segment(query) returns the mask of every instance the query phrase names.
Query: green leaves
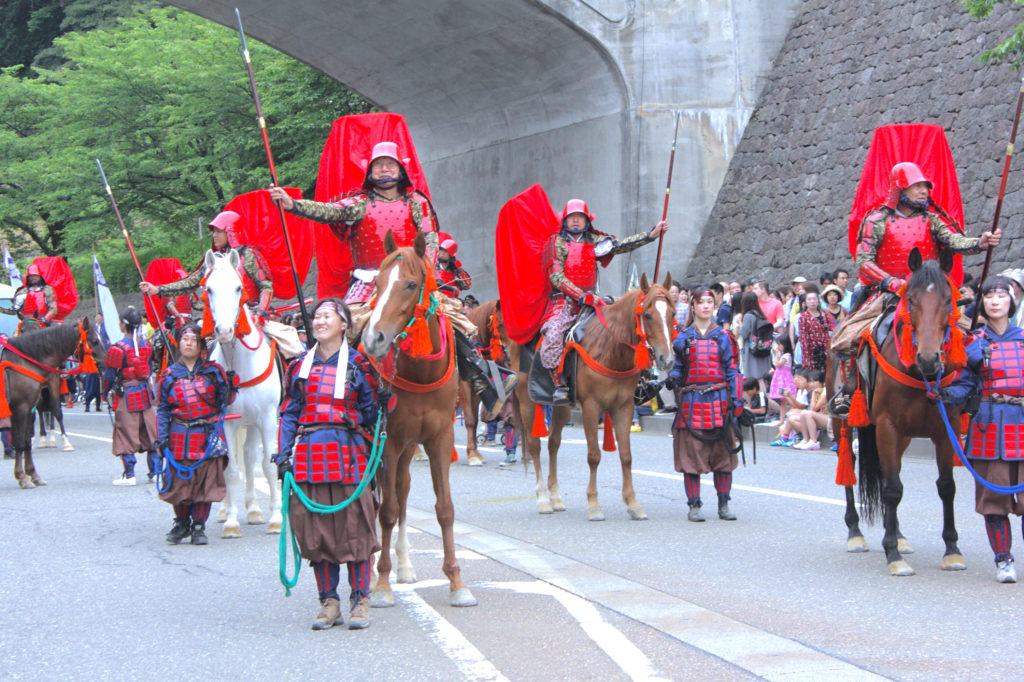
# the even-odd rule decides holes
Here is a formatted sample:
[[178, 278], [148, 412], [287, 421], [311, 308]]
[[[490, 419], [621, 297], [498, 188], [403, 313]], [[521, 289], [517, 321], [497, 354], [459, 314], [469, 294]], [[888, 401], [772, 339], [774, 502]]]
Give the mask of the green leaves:
[[[981, 61], [992, 62], [1010, 61], [1014, 69], [1019, 69], [1024, 58], [1024, 24], [1016, 27], [1013, 34], [997, 47], [984, 51], [980, 56]], [[996, 6], [1010, 0], [959, 0], [971, 15], [980, 18], [987, 18]], [[1018, 4], [1024, 4], [1024, 0], [1011, 0]]]
[[[43, 253], [91, 259], [92, 248], [127, 256], [93, 159], [100, 158], [137, 249], [167, 248], [173, 244], [191, 245], [181, 255], [190, 258], [197, 249], [196, 220], [209, 221], [234, 195], [268, 186], [270, 178], [236, 32], [180, 10], [161, 8], [121, 19], [117, 28], [65, 34], [55, 45], [70, 62], [56, 70], [37, 69], [38, 78], [20, 80], [10, 69], [0, 73], [0, 223], [12, 250], [20, 255]], [[335, 117], [370, 110], [369, 105], [333, 80], [250, 38], [249, 43], [280, 182], [308, 189], [314, 186], [320, 152]]]

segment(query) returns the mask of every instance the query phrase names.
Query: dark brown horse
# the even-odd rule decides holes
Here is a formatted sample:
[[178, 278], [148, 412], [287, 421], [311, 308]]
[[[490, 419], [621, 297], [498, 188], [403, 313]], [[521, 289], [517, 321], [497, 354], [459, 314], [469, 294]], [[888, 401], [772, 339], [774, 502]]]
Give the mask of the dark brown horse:
[[[501, 315], [499, 300], [493, 299], [465, 312], [466, 316], [478, 329], [477, 341], [485, 358], [496, 361], [501, 361], [494, 353], [506, 354], [509, 342]], [[480, 399], [473, 391], [470, 382], [459, 380], [459, 399], [462, 406], [463, 419], [467, 434], [467, 463], [470, 467], [483, 465], [484, 461], [477, 447], [477, 430], [479, 422]], [[513, 400], [510, 395], [507, 400]]]
[[[945, 252], [939, 262], [923, 262], [920, 253], [915, 248], [908, 259], [912, 273], [900, 303], [909, 313], [909, 331], [898, 321], [879, 349], [872, 349], [879, 367], [868, 413], [871, 425], [859, 427], [859, 494], [862, 511], [870, 524], [881, 510], [885, 533], [882, 542], [890, 574], [896, 576], [911, 576], [915, 572], [901, 554], [913, 552], [900, 531], [897, 510], [904, 490], [900, 477], [902, 456], [913, 438], [929, 438], [934, 444], [939, 475], [936, 484], [943, 507], [943, 538], [946, 548], [940, 565], [943, 570], [964, 570], [966, 566], [957, 544], [958, 537], [954, 520], [955, 483], [953, 476], [954, 451], [935, 404], [928, 399], [923, 381], [950, 380], [956, 368], [948, 366], [947, 339], [959, 334], [959, 330], [951, 329], [955, 290], [947, 276], [953, 265], [952, 256]], [[868, 551], [861, 531], [852, 486], [845, 486], [847, 505], [845, 517], [849, 533], [847, 547], [850, 552]], [[851, 428], [840, 430], [840, 459], [850, 450]], [[950, 421], [958, 437], [960, 428], [959, 408], [948, 408]], [[908, 367], [899, 359], [903, 337], [908, 341], [903, 357], [913, 365]]]
[[[662, 373], [670, 371], [674, 363], [673, 349], [675, 307], [667, 293], [672, 281], [669, 274], [662, 285], [651, 285], [643, 274], [640, 289], [631, 290], [616, 301], [601, 308], [607, 327], [599, 320], [591, 320], [580, 344], [588, 360], [582, 357], [578, 363], [577, 392], [587, 444], [590, 477], [587, 492], [587, 519], [601, 522], [605, 517], [598, 500], [597, 471], [601, 458], [597, 426], [605, 414], [609, 414], [618, 446], [622, 475], [622, 497], [630, 517], [635, 520], [645, 520], [648, 516], [636, 499], [631, 473], [630, 429], [634, 410], [634, 394], [641, 373], [650, 363], [637, 364], [637, 357], [649, 357]], [[535, 467], [538, 511], [542, 514], [565, 510], [557, 482], [557, 454], [563, 429], [568, 420], [570, 407], [562, 406], [553, 408], [548, 442], [549, 474], [545, 485], [540, 460], [540, 439], [532, 434], [537, 405], [529, 398], [527, 374], [519, 371], [521, 346], [512, 342], [509, 350], [512, 366], [519, 374], [515, 393], [519, 403], [522, 442]]]
[[372, 312], [362, 332], [362, 347], [380, 373], [382, 386], [391, 390], [397, 399], [395, 408], [388, 416], [383, 465], [384, 479], [379, 517], [382, 533], [377, 582], [370, 603], [376, 607], [395, 605], [389, 578], [391, 567], [391, 533], [397, 521], [399, 528], [396, 550], [398, 582], [415, 582], [406, 532], [406, 510], [410, 484], [410, 464], [416, 444], [422, 444], [427, 454], [436, 498], [435, 511], [442, 534], [444, 553], [443, 570], [450, 582], [450, 603], [455, 606], [474, 606], [477, 602], [462, 580], [456, 558], [453, 532], [454, 514], [449, 478], [454, 442], [454, 418], [458, 386], [453, 330], [450, 323], [436, 307], [437, 292], [431, 265], [425, 258], [426, 243], [422, 233], [417, 234], [413, 247], [397, 248], [390, 230], [385, 239], [386, 256], [376, 279], [376, 293]]
[[[22, 489], [46, 484], [35, 470], [31, 452], [32, 424], [32, 410], [38, 404], [43, 385], [59, 382], [59, 373], [55, 370], [63, 360], [73, 355], [80, 360], [90, 356], [101, 370], [104, 360], [99, 339], [88, 317], [83, 317], [77, 325], [67, 324], [53, 326], [29, 332], [6, 341], [14, 350], [4, 348], [0, 354], [0, 368], [5, 386], [0, 387], [0, 395], [5, 391], [11, 415], [11, 436], [15, 457], [14, 476]], [[59, 400], [59, 396], [53, 395], [52, 400]]]

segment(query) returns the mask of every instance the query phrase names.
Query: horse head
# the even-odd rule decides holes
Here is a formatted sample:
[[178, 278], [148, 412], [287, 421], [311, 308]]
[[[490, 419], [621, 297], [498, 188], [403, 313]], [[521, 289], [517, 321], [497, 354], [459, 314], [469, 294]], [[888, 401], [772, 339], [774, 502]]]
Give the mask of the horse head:
[[384, 244], [387, 255], [382, 263], [375, 281], [376, 293], [371, 305], [372, 312], [361, 335], [363, 347], [371, 357], [382, 357], [390, 349], [397, 336], [413, 322], [418, 306], [422, 305], [426, 294], [425, 289], [431, 269], [425, 257], [426, 243], [423, 233], [418, 232], [412, 247], [398, 248], [393, 233], [389, 230], [385, 237]]
[[230, 343], [236, 332], [236, 327], [239, 316], [243, 291], [243, 284], [238, 272], [241, 257], [232, 248], [228, 254], [218, 253], [208, 250], [205, 255], [204, 262], [206, 273], [205, 283], [207, 298], [206, 305], [218, 341], [223, 344]]
[[948, 275], [953, 266], [953, 255], [947, 250], [942, 250], [939, 261], [924, 262], [918, 248], [913, 248], [908, 259], [908, 264], [912, 274], [906, 283], [902, 303], [901, 321], [909, 322], [909, 330], [904, 329], [904, 340], [902, 344], [901, 357], [905, 364], [909, 359], [909, 343], [917, 347], [912, 357], [919, 370], [928, 377], [940, 373], [944, 364], [942, 352], [950, 333], [950, 317], [953, 310], [953, 292]]
[[662, 284], [650, 284], [645, 273], [641, 276], [640, 287], [643, 294], [638, 313], [642, 329], [646, 334], [647, 343], [652, 352], [654, 363], [659, 372], [669, 372], [673, 367], [675, 358], [672, 347], [672, 343], [676, 334], [675, 319], [675, 306], [667, 294], [672, 282], [671, 275], [667, 274]]
[[105, 352], [97, 330], [95, 326], [87, 315], [79, 319], [77, 326], [79, 331], [79, 342], [74, 354], [80, 363], [85, 363], [86, 359], [91, 357], [98, 371], [102, 372], [105, 368]]

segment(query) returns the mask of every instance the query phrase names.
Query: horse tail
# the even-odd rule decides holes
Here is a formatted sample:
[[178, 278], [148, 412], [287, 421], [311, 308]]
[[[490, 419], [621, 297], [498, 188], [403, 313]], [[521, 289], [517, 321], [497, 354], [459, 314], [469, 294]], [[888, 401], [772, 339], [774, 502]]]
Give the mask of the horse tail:
[[883, 479], [876, 437], [876, 429], [874, 425], [858, 428], [859, 454], [859, 488], [858, 493], [862, 516], [869, 525], [873, 525], [878, 515], [881, 511], [881, 492]]

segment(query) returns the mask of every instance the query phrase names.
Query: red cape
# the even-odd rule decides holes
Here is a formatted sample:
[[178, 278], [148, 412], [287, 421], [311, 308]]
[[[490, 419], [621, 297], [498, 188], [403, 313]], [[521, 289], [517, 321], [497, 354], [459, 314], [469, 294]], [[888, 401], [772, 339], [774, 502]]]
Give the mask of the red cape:
[[543, 251], [550, 237], [560, 229], [560, 223], [542, 187], [537, 183], [505, 203], [499, 214], [496, 233], [496, 258], [499, 292], [504, 323], [510, 339], [521, 344], [529, 342], [539, 332], [543, 315], [552, 287], [544, 268]]
[[[293, 267], [288, 255], [288, 251], [280, 221], [279, 209], [270, 199], [269, 190], [258, 190], [237, 196], [226, 205], [224, 210], [232, 210], [242, 217], [236, 228], [240, 241], [259, 250], [269, 269], [275, 297], [281, 299], [289, 299], [297, 296], [293, 274]], [[305, 282], [311, 263], [313, 251], [313, 223], [304, 218], [285, 212], [285, 219], [290, 237], [295, 271], [298, 275], [300, 284]], [[294, 199], [302, 199], [301, 189], [283, 188]]]
[[41, 275], [47, 284], [53, 288], [58, 310], [55, 321], [60, 323], [77, 305], [79, 298], [76, 285], [69, 267], [62, 257], [38, 257], [32, 262], [39, 267]]
[[[425, 176], [417, 156], [404, 117], [395, 113], [383, 112], [345, 116], [335, 121], [322, 153], [315, 195], [315, 201], [326, 202], [361, 188], [373, 146], [380, 141], [395, 142], [414, 188], [430, 196]], [[348, 291], [353, 265], [348, 242], [339, 240], [327, 225], [315, 224], [313, 229], [318, 266], [317, 292], [319, 297], [332, 296], [343, 297]]]
[[[175, 258], [159, 258], [150, 262], [145, 273], [145, 281], [158, 286], [178, 281], [189, 274], [183, 269], [179, 260]], [[168, 313], [167, 307], [168, 297], [156, 295], [152, 297], [156, 307], [155, 315], [149, 304], [145, 306], [147, 317], [151, 326], [155, 329], [162, 325]], [[180, 313], [189, 313], [191, 309], [189, 295], [180, 295], [173, 298], [174, 305]]]
[[[956, 223], [952, 229], [963, 232], [963, 207], [953, 158], [942, 127], [931, 124], [894, 124], [877, 128], [867, 155], [849, 219], [848, 243], [851, 255], [856, 255], [856, 239], [861, 222], [868, 213], [885, 202], [889, 189], [891, 168], [900, 162], [914, 162], [934, 185], [931, 196], [934, 202], [944, 209]], [[963, 280], [962, 256], [955, 256], [951, 277], [959, 285]]]

